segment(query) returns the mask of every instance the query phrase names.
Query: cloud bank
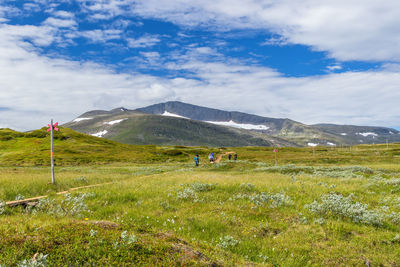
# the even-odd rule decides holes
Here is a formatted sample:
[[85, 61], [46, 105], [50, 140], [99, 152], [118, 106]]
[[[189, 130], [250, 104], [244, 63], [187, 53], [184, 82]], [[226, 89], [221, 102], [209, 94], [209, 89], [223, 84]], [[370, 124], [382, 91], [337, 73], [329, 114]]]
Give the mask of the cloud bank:
[[[58, 9], [57, 2], [43, 0], [36, 3], [42, 10], [45, 6], [49, 16], [37, 25], [8, 25], [8, 18], [19, 13], [18, 9], [5, 6], [0, 2], [0, 94], [0, 127], [10, 127], [21, 131], [45, 126], [51, 118], [63, 122], [69, 121], [84, 112], [94, 109], [110, 109], [120, 106], [136, 108], [159, 102], [177, 100], [210, 107], [247, 112], [272, 117], [286, 117], [306, 123], [328, 122], [332, 123], [389, 126], [400, 125], [399, 89], [400, 77], [400, 56], [399, 43], [400, 3], [393, 1], [378, 2], [366, 0], [361, 6], [358, 1], [336, 1], [329, 4], [323, 1], [306, 0], [301, 2], [285, 1], [178, 1], [90, 1], [77, 1], [81, 12], [87, 15], [87, 20], [96, 21], [118, 18], [119, 28], [79, 30], [80, 19], [72, 12]], [[215, 48], [194, 44], [176, 51], [162, 58], [157, 50], [140, 52], [143, 63], [168, 71], [177, 71], [186, 75], [155, 75], [136, 72], [126, 73], [117, 72], [113, 66], [104, 65], [100, 62], [72, 60], [60, 55], [50, 56], [42, 53], [47, 46], [74, 43], [74, 38], [84, 38], [93, 43], [106, 43], [117, 38], [125, 41], [127, 47], [137, 49], [142, 48], [151, 49], [161, 42], [163, 37], [149, 34], [135, 38], [126, 38], [124, 29], [132, 16], [158, 19], [171, 22], [182, 27], [207, 29], [212, 32], [221, 32], [240, 29], [255, 29], [279, 35], [274, 40], [267, 39], [263, 45], [303, 44], [319, 51], [326, 51], [328, 55], [340, 61], [357, 60], [386, 62], [383, 67], [372, 71], [353, 71], [334, 73], [341, 68], [340, 64], [329, 66], [326, 75], [296, 78], [288, 77], [269, 67], [254, 64], [220, 54]], [[38, 7], [29, 4], [26, 8], [35, 13]]]

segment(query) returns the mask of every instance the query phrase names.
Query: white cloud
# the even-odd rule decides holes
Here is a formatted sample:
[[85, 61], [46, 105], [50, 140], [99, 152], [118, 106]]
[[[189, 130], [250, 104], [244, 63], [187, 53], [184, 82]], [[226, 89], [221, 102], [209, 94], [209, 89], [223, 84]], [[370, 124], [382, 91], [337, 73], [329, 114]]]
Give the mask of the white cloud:
[[138, 48], [151, 47], [155, 45], [161, 41], [161, 39], [157, 36], [147, 35], [145, 35], [136, 39], [132, 38], [127, 38], [126, 40], [128, 44], [128, 47], [133, 48]]
[[[10, 42], [10, 50], [14, 49], [14, 44], [19, 42], [22, 39], [26, 39], [31, 41], [37, 46], [47, 46], [51, 44], [54, 40], [54, 28], [46, 26], [39, 27], [35, 26], [27, 25], [22, 26], [16, 25], [6, 25], [2, 24], [4, 25], [0, 25], [0, 33], [3, 42]], [[34, 48], [25, 42], [19, 43], [21, 46], [28, 47], [32, 49]]]
[[[400, 61], [400, 26], [400, 1], [394, 0], [379, 1], [373, 0], [364, 0], [361, 5], [359, 0], [341, 0], [331, 1], [309, 0], [300, 1], [282, 0], [173, 0], [166, 1], [150, 0], [143, 1], [135, 0], [118, 0], [112, 1], [96, 0], [90, 1], [76, 0], [82, 10], [90, 19], [101, 20], [119, 17], [128, 17], [137, 16], [166, 20], [185, 27], [204, 27], [212, 31], [239, 29], [256, 29], [275, 34], [273, 38], [268, 39], [264, 44], [272, 45], [299, 44], [310, 46], [315, 50], [328, 52], [330, 56], [341, 61], [355, 60], [368, 61]], [[143, 38], [127, 40], [131, 47], [146, 47], [147, 45]], [[9, 7], [0, 7], [0, 19], [7, 12], [11, 12]], [[41, 1], [35, 1], [47, 6], [57, 4], [57, 1]], [[151, 46], [158, 42], [157, 37], [153, 38], [147, 46]]]
[[77, 26], [77, 22], [75, 20], [71, 19], [61, 19], [50, 17], [51, 18], [47, 18], [43, 23], [43, 25], [54, 26], [52, 27], [63, 28], [73, 28]]
[[[139, 53], [142, 57], [143, 63], [144, 63], [148, 66], [160, 66], [162, 63], [161, 55], [157, 52], [153, 52], [155, 51], [151, 52], [139, 52]], [[142, 66], [145, 67], [147, 66]]]
[[[137, 16], [166, 20], [185, 27], [204, 27], [212, 31], [239, 29], [256, 29], [275, 34], [273, 38], [268, 39], [264, 44], [272, 45], [299, 44], [310, 46], [315, 50], [328, 52], [330, 56], [341, 61], [355, 60], [368, 61], [400, 61], [400, 26], [400, 1], [394, 0], [379, 1], [373, 0], [364, 0], [361, 5], [359, 0], [341, 0], [331, 1], [309, 0], [300, 1], [282, 0], [173, 0], [166, 1], [150, 0], [143, 1], [135, 0], [118, 0], [112, 1], [96, 0], [90, 1], [76, 0], [89, 19], [101, 20], [119, 17], [128, 17]], [[142, 47], [151, 46], [158, 42], [157, 37], [148, 37], [147, 41], [152, 41], [147, 45], [143, 38], [127, 40], [131, 47]], [[48, 5], [57, 1], [35, 1]], [[0, 9], [0, 15], [5, 12]]]
[[337, 71], [342, 69], [342, 66], [340, 65], [329, 65], [331, 66], [327, 66], [328, 71]]
[[[397, 2], [388, 1], [380, 4], [381, 9], [375, 9], [375, 2], [368, 0], [357, 6], [354, 0], [330, 2], [307, 0], [298, 3], [286, 0], [280, 1], [212, 1], [174, 0], [161, 2], [152, 0], [138, 2], [125, 0], [80, 3], [93, 19], [131, 13], [168, 20], [187, 27], [201, 25], [210, 29], [256, 28], [277, 33], [277, 38], [267, 40], [267, 44], [299, 43], [313, 46], [317, 50], [327, 51], [340, 60], [390, 60], [395, 63], [385, 64], [381, 70], [362, 72], [327, 73], [327, 75], [302, 78], [286, 77], [271, 68], [250, 65], [225, 57], [214, 49], [194, 44], [184, 48], [185, 54], [172, 54], [170, 58], [165, 58], [156, 51], [139, 53], [149, 65], [163, 64], [171, 71], [191, 73], [193, 78], [184, 77], [164, 78], [140, 74], [122, 74], [99, 64], [47, 57], [40, 54], [38, 49], [60, 41], [60, 33], [69, 38], [85, 37], [94, 43], [123, 38], [125, 23], [108, 30], [66, 31], [66, 27], [75, 27], [74, 18], [71, 14], [51, 12], [52, 17], [40, 26], [21, 26], [0, 24], [0, 107], [8, 107], [12, 109], [0, 110], [0, 124], [19, 129], [38, 128], [46, 124], [50, 118], [66, 122], [91, 109], [110, 109], [120, 106], [134, 108], [170, 100], [179, 100], [195, 104], [230, 110], [235, 110], [273, 117], [286, 117], [308, 123], [325, 122], [351, 124], [400, 125], [399, 89], [400, 75], [398, 41], [399, 35]], [[131, 48], [153, 47], [161, 41], [161, 36], [145, 35], [136, 39], [126, 39]], [[0, 21], [6, 21], [6, 11], [0, 9]], [[337, 70], [341, 65], [331, 65], [331, 71]], [[373, 14], [377, 20], [369, 19]]]
[[9, 17], [16, 16], [20, 14], [21, 14], [21, 10], [15, 7], [4, 5], [0, 2], [0, 20], [4, 22], [5, 21], [7, 21]]
[[135, 2], [128, 0], [118, 0], [108, 1], [98, 0], [92, 1], [80, 0], [76, 0], [80, 5], [82, 10], [89, 15], [91, 19], [98, 20], [110, 19], [111, 18], [126, 13], [127, 9], [126, 10], [126, 5], [130, 6]]
[[26, 11], [33, 12], [37, 12], [41, 10], [41, 9], [40, 5], [39, 5], [35, 3], [26, 3], [23, 5], [23, 9]]
[[160, 54], [157, 52], [140, 52], [141, 56], [142, 55], [148, 59], [158, 59], [160, 58]]
[[142, 1], [124, 0], [114, 1], [110, 3], [99, 0], [88, 8], [93, 12], [100, 12], [109, 16], [124, 14], [136, 14], [141, 16], [166, 20], [187, 27], [202, 26], [212, 30], [246, 29], [247, 28], [264, 30], [283, 36], [275, 40], [268, 40], [273, 43], [283, 40], [286, 42], [311, 46], [316, 50], [329, 52], [331, 56], [339, 60], [374, 60], [378, 61], [383, 60], [400, 61], [400, 26], [400, 1], [394, 0], [381, 1], [364, 0], [361, 5], [359, 0], [341, 0], [331, 1], [309, 0], [300, 1], [284, 0], [205, 0], [201, 1], [193, 0], [174, 0], [164, 1], [152, 0]]
[[[177, 64], [169, 64], [170, 68], [194, 73], [195, 78], [160, 78], [149, 75], [137, 74], [119, 74], [103, 66], [93, 63], [84, 63], [60, 59], [53, 59], [38, 55], [24, 39], [30, 36], [32, 32], [41, 32], [44, 26], [32, 30], [33, 25], [23, 30], [14, 26], [3, 26], [0, 31], [0, 106], [12, 108], [1, 111], [0, 124], [19, 129], [27, 129], [38, 128], [46, 124], [51, 117], [60, 122], [66, 122], [89, 110], [96, 109], [110, 109], [120, 106], [135, 108], [163, 101], [178, 100], [210, 107], [248, 112], [271, 117], [286, 117], [308, 123], [326, 122], [352, 124], [400, 125], [400, 107], [397, 102], [400, 97], [400, 93], [397, 86], [400, 82], [399, 72], [383, 69], [379, 71], [339, 73], [316, 77], [300, 78], [288, 78], [269, 68], [254, 66], [247, 66], [236, 61], [227, 59], [217, 62], [202, 58], [196, 49], [188, 50], [188, 55], [183, 55]], [[149, 58], [158, 58], [157, 52], [144, 54]], [[193, 51], [197, 51], [198, 57], [193, 57]], [[199, 52], [205, 52], [213, 50], [203, 49]]]
[[92, 42], [97, 43], [102, 43], [115, 39], [120, 39], [123, 32], [121, 30], [109, 29], [110, 30], [95, 29], [95, 30], [75, 32], [73, 32], [68, 35], [67, 36], [71, 38], [83, 37], [88, 39]]
[[268, 38], [266, 41], [261, 44], [262, 45], [280, 46], [283, 46], [288, 44], [289, 43], [287, 39], [288, 38], [286, 38], [282, 36], [275, 36]]
[[58, 10], [54, 12], [53, 13], [54, 16], [66, 19], [70, 19], [75, 17], [74, 13], [63, 10]]

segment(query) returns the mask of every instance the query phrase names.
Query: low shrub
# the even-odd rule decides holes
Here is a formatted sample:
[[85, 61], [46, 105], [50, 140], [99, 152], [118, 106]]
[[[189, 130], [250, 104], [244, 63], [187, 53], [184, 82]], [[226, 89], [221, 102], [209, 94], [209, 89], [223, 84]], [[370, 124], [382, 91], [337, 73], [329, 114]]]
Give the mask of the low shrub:
[[25, 137], [28, 138], [44, 138], [48, 135], [47, 134], [44, 130], [35, 130], [24, 134]]
[[290, 197], [282, 193], [271, 194], [271, 193], [262, 192], [259, 194], [254, 194], [248, 197], [250, 201], [258, 206], [264, 206], [264, 204], [269, 204], [269, 207], [274, 208], [275, 208], [283, 206], [288, 206], [293, 205], [293, 202]]
[[80, 194], [73, 195], [67, 193], [59, 205], [56, 200], [51, 198], [46, 198], [39, 200], [38, 204], [32, 209], [32, 213], [43, 212], [53, 215], [60, 216], [65, 216], [69, 215], [72, 216], [82, 217], [82, 213], [89, 211], [89, 210], [85, 202], [85, 198], [92, 197], [96, 194], [92, 193], [84, 193]]
[[321, 196], [321, 202], [315, 201], [305, 207], [312, 212], [324, 216], [332, 215], [337, 216], [341, 218], [347, 218], [351, 219], [354, 223], [361, 223], [379, 226], [383, 223], [384, 216], [377, 211], [369, 210], [367, 204], [352, 201], [352, 195], [345, 197], [340, 194], [332, 193]]
[[224, 249], [228, 249], [234, 247], [238, 244], [239, 244], [239, 241], [235, 239], [231, 236], [229, 235], [227, 235], [223, 237], [220, 237], [220, 240], [218, 244], [216, 245]]
[[48, 266], [48, 264], [47, 259], [48, 255], [40, 254], [35, 254], [33, 258], [31, 259], [26, 260], [26, 259], [19, 263], [18, 264], [17, 266], [20, 267], [43, 267]]

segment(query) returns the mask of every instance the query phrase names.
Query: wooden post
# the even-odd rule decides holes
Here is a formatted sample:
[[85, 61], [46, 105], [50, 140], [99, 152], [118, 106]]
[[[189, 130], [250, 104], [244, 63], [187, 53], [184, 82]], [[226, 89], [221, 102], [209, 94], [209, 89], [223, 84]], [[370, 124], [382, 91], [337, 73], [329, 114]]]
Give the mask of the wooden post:
[[51, 133], [51, 170], [52, 184], [55, 185], [55, 181], [54, 168], [54, 152], [53, 135], [53, 119], [51, 119], [50, 131]]

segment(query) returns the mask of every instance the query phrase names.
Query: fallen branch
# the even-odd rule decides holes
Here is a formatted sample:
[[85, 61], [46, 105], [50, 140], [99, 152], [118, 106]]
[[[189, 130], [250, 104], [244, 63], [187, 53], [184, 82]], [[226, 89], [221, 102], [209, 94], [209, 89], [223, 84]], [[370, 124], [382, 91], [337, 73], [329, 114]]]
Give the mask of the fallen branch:
[[[35, 202], [36, 202], [41, 199], [48, 197], [48, 195], [43, 195], [45, 196], [41, 196], [30, 198], [25, 199], [21, 200], [18, 200], [6, 202], [6, 206], [15, 207], [15, 206], [24, 205], [28, 205], [28, 203]], [[88, 188], [95, 187], [103, 185], [112, 184], [112, 182], [108, 182], [110, 183], [95, 184], [93, 185], [84, 186], [73, 188], [71, 188], [65, 191], [57, 192], [56, 195], [60, 195], [69, 193], [76, 190]]]

